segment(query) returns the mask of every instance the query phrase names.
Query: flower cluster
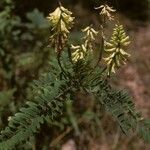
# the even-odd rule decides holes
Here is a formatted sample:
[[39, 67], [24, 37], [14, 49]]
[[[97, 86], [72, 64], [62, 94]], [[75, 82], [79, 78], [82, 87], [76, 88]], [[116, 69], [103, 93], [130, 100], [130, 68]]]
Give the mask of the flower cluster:
[[57, 52], [60, 48], [56, 46], [58, 46], [61, 42], [61, 45], [65, 45], [64, 44], [67, 39], [69, 32], [70, 29], [72, 28], [73, 24], [74, 17], [72, 17], [72, 12], [62, 6], [59, 6], [54, 12], [50, 13], [48, 17], [47, 17], [51, 24], [52, 28], [51, 32], [52, 31], [53, 32], [51, 36], [50, 37], [50, 43], [56, 47], [57, 47], [57, 51], [56, 49]]
[[116, 25], [114, 29], [113, 34], [111, 38], [110, 42], [105, 42], [105, 51], [109, 54], [107, 58], [104, 58], [105, 62], [106, 60], [108, 71], [108, 75], [110, 75], [110, 71], [111, 72], [115, 73], [115, 68], [117, 68], [121, 66], [123, 63], [124, 65], [127, 59], [127, 58], [131, 55], [126, 52], [125, 51], [126, 47], [130, 44], [129, 37], [130, 36], [127, 36], [124, 30], [122, 25]]
[[82, 32], [86, 34], [85, 35], [83, 38], [84, 40], [83, 44], [75, 46], [73, 45], [71, 45], [71, 49], [75, 51], [73, 52], [72, 53], [72, 60], [75, 62], [84, 58], [87, 56], [89, 56], [93, 50], [93, 44], [92, 46], [94, 39], [95, 41], [95, 37], [98, 33], [98, 32], [94, 30], [91, 26], [89, 26], [82, 30]]

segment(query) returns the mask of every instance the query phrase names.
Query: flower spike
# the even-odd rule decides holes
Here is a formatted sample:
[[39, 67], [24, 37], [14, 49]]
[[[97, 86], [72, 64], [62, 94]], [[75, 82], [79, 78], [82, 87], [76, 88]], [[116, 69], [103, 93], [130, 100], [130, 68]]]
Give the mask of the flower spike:
[[60, 6], [56, 8], [54, 12], [50, 13], [48, 17], [46, 18], [50, 21], [52, 29], [52, 35], [50, 37], [50, 44], [53, 45], [54, 45], [56, 52], [61, 53], [59, 52], [63, 49], [63, 45], [64, 46], [71, 28], [72, 28], [73, 24], [74, 17], [72, 17], [72, 12], [60, 5]]
[[110, 42], [105, 42], [105, 51], [108, 55], [108, 57], [104, 58], [104, 59], [107, 64], [107, 68], [108, 74], [109, 76], [111, 72], [115, 73], [115, 69], [120, 67], [121, 65], [125, 64], [127, 59], [130, 55], [131, 54], [129, 54], [125, 51], [126, 47], [130, 44], [129, 37], [130, 36], [127, 36], [124, 30], [122, 25], [116, 25], [113, 32]]

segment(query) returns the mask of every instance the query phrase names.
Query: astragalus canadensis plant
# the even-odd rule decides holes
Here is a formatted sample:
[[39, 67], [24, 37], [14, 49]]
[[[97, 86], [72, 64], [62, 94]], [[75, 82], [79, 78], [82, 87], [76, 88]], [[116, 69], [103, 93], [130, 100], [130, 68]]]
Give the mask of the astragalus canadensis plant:
[[[123, 133], [127, 135], [134, 132], [147, 141], [150, 140], [150, 121], [144, 119], [136, 109], [131, 97], [126, 92], [114, 89], [110, 86], [111, 75], [120, 67], [125, 64], [130, 55], [127, 51], [130, 43], [129, 36], [127, 36], [123, 27], [118, 22], [115, 26], [110, 41], [106, 41], [104, 29], [107, 21], [113, 21], [115, 20], [112, 14], [116, 11], [107, 5], [103, 5], [95, 9], [100, 10], [100, 15], [102, 16], [103, 20], [98, 31], [94, 29], [92, 25], [86, 27], [82, 31], [84, 35], [80, 44], [77, 45], [69, 43], [69, 35], [74, 23], [74, 19], [72, 12], [60, 5], [54, 12], [50, 13], [47, 18], [51, 24], [51, 28], [49, 44], [54, 51], [53, 57], [51, 57], [50, 64], [50, 71], [40, 76], [39, 80], [33, 82], [29, 97], [24, 107], [20, 108], [20, 111], [13, 116], [8, 117], [8, 125], [5, 129], [1, 131], [0, 140], [0, 150], [17, 149], [17, 145], [22, 145], [28, 141], [32, 137], [37, 133], [40, 132], [40, 127], [47, 124], [52, 127], [56, 125], [63, 124], [62, 130], [64, 130], [66, 126], [71, 126], [78, 136], [80, 132], [79, 124], [83, 121], [87, 113], [93, 112], [89, 120], [98, 117], [100, 121], [105, 113], [109, 113], [118, 123]], [[78, 93], [82, 93], [82, 95], [90, 96], [89, 101], [84, 102], [92, 105], [88, 106], [81, 111], [74, 107], [78, 98]], [[95, 39], [101, 36], [101, 42], [98, 47], [99, 54], [99, 58], [95, 64], [95, 59], [94, 52], [97, 48], [95, 45]], [[100, 112], [103, 114], [96, 114]], [[70, 118], [68, 119], [61, 119], [63, 118]], [[74, 113], [79, 113], [78, 115]]]

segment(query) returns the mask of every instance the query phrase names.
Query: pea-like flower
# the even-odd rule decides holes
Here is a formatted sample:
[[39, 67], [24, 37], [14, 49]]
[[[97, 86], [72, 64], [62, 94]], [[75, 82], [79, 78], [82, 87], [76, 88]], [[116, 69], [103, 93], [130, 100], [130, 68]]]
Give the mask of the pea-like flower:
[[127, 59], [130, 55], [131, 54], [128, 54], [125, 50], [130, 43], [129, 38], [129, 36], [127, 36], [124, 30], [122, 25], [116, 25], [113, 32], [110, 42], [105, 42], [105, 50], [108, 55], [108, 57], [104, 58], [104, 59], [107, 64], [108, 75], [110, 75], [111, 72], [115, 73], [115, 69], [120, 67], [121, 65], [125, 64]]

